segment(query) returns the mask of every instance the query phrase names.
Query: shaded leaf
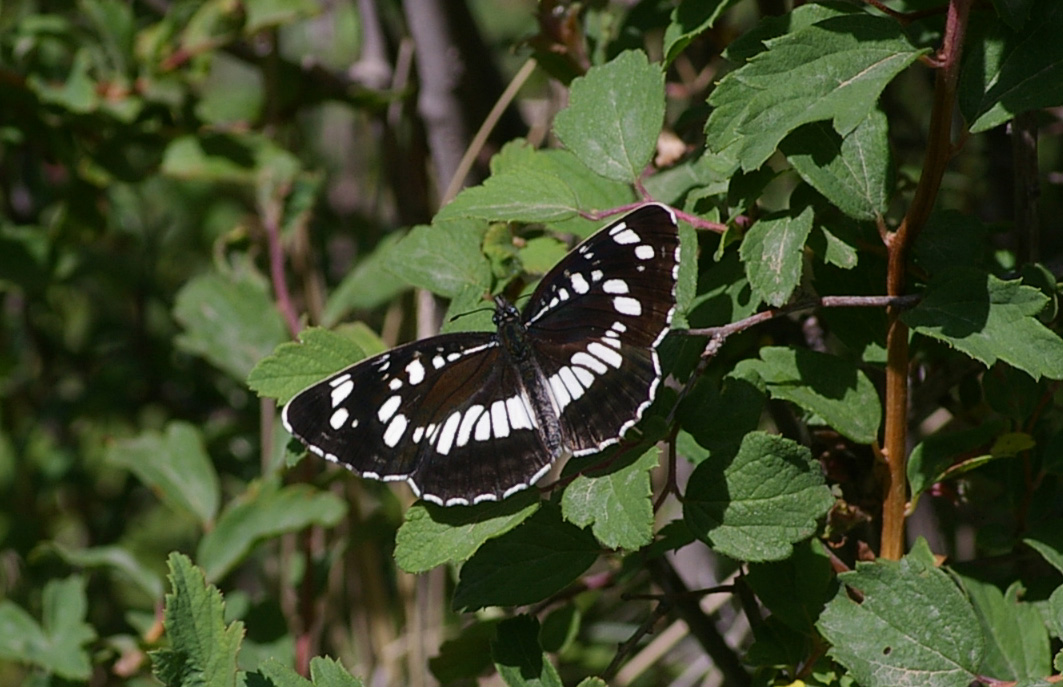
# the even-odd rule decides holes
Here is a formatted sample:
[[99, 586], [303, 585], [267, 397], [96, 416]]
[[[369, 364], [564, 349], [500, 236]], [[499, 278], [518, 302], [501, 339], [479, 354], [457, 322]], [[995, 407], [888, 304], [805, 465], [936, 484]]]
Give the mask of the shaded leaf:
[[410, 573], [424, 572], [444, 563], [464, 561], [474, 554], [484, 542], [508, 532], [531, 516], [540, 506], [538, 490], [524, 490], [502, 501], [481, 503], [476, 505], [443, 507], [421, 501], [406, 510], [404, 523], [397, 532], [395, 546], [395, 559], [400, 568]]
[[539, 643], [539, 621], [535, 616], [521, 615], [503, 621], [498, 625], [496, 638], [491, 644], [491, 655], [499, 674], [509, 687], [562, 687], [562, 682], [556, 669], [543, 651]]
[[1063, 340], [1036, 318], [1048, 300], [1038, 289], [1022, 285], [1019, 280], [1005, 281], [976, 269], [957, 267], [940, 274], [929, 283], [925, 298], [913, 309], [902, 313], [901, 318], [917, 332], [943, 341], [988, 366], [992, 365], [999, 359], [1027, 372], [1036, 379], [1044, 376], [1053, 379], [1063, 379]]
[[1030, 18], [1018, 32], [998, 22], [992, 24], [983, 38], [972, 43], [965, 56], [959, 87], [959, 104], [972, 133], [979, 133], [999, 125], [1024, 112], [1063, 104], [1063, 44], [1057, 39], [1063, 32], [1063, 4], [1043, 0], [1033, 4]]
[[729, 460], [719, 457], [701, 462], [690, 476], [684, 501], [684, 519], [691, 530], [717, 552], [739, 560], [754, 561], [779, 560], [791, 555], [795, 543], [807, 538], [816, 531], [817, 522], [835, 502], [825, 483], [818, 463], [812, 460], [807, 448], [780, 436], [754, 432], [746, 436], [736, 454]]
[[333, 493], [317, 491], [308, 485], [292, 485], [278, 489], [268, 482], [252, 488], [229, 504], [218, 519], [216, 526], [205, 535], [198, 545], [196, 557], [210, 581], [220, 579], [245, 557], [259, 541], [288, 532], [297, 531], [312, 525], [331, 527], [338, 523], [346, 511], [346, 504]]
[[877, 440], [882, 411], [877, 391], [866, 375], [851, 362], [839, 357], [802, 348], [764, 347], [759, 352], [761, 360], [744, 360], [735, 369], [736, 376], [744, 376], [751, 370], [766, 383], [766, 391], [774, 398], [789, 401], [822, 419], [824, 423], [858, 443], [869, 444]]
[[572, 583], [594, 563], [600, 552], [599, 544], [590, 533], [562, 520], [560, 508], [545, 502], [539, 510], [515, 529], [485, 543], [462, 567], [452, 604], [455, 609], [474, 610], [488, 606], [517, 606], [541, 601]]
[[920, 541], [901, 561], [857, 562], [855, 571], [839, 574], [839, 581], [861, 593], [862, 601], [856, 602], [843, 587], [820, 615], [818, 626], [824, 637], [833, 645], [828, 654], [848, 669], [855, 680], [865, 687], [893, 687], [899, 684], [919, 684], [928, 687], [966, 687], [975, 679], [984, 654], [984, 646], [977, 618], [963, 594], [946, 573], [934, 567], [933, 557], [924, 540]]
[[199, 430], [186, 422], [170, 422], [163, 434], [151, 431], [145, 432], [137, 437], [116, 442], [107, 451], [107, 460], [114, 465], [125, 468], [137, 476], [140, 481], [153, 490], [160, 499], [172, 508], [190, 514], [204, 527], [212, 522], [217, 512], [220, 496], [220, 487], [217, 474], [210, 458], [207, 454]]
[[841, 211], [856, 219], [872, 220], [885, 213], [892, 188], [890, 150], [886, 115], [874, 108], [851, 132], [842, 138], [826, 121], [812, 122], [796, 129], [782, 141], [780, 148], [799, 175]]
[[86, 583], [82, 577], [75, 575], [62, 580], [52, 580], [45, 585], [42, 598], [42, 618], [40, 624], [21, 608], [10, 600], [0, 600], [0, 659], [36, 666], [49, 673], [71, 680], [87, 681], [92, 673], [89, 654], [83, 646], [97, 638], [92, 626], [85, 622], [87, 612]]
[[245, 380], [255, 364], [288, 338], [285, 327], [268, 294], [266, 285], [261, 279], [248, 273], [224, 276], [212, 272], [195, 278], [186, 284], [177, 294], [174, 309], [174, 316], [185, 330], [176, 340], [181, 349], [204, 358], [237, 380]]

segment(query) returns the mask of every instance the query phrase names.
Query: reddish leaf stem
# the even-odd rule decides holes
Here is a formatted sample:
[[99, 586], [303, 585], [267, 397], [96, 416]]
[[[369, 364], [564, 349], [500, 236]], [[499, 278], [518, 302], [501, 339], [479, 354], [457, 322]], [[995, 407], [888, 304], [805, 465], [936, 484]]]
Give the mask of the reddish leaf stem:
[[[895, 298], [905, 291], [905, 276], [908, 250], [927, 221], [937, 196], [946, 167], [952, 155], [951, 126], [963, 43], [972, 0], [951, 0], [948, 7], [944, 39], [935, 61], [940, 67], [936, 79], [927, 146], [922, 173], [907, 214], [896, 231], [886, 237], [888, 256], [887, 293]], [[883, 453], [887, 462], [888, 476], [883, 485], [883, 506], [880, 557], [893, 560], [899, 559], [904, 553], [904, 515], [907, 495], [906, 484], [909, 352], [907, 327], [899, 320], [899, 308], [888, 307], [887, 354]]]

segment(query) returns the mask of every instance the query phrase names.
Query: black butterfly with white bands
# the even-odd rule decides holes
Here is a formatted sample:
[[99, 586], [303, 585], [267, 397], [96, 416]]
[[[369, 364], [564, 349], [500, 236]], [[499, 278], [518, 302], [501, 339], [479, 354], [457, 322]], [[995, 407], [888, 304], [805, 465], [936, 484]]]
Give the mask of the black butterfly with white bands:
[[522, 314], [502, 297], [496, 297], [495, 332], [450, 333], [403, 345], [352, 366], [300, 392], [282, 410], [283, 425], [312, 452], [370, 479], [406, 480], [420, 498], [443, 505], [464, 505], [502, 499], [535, 483], [562, 454], [587, 455], [615, 443], [635, 424], [654, 398], [662, 375], [655, 347], [668, 331], [675, 307], [680, 245], [673, 211], [659, 204], [646, 204], [597, 232], [561, 260], [541, 281]]

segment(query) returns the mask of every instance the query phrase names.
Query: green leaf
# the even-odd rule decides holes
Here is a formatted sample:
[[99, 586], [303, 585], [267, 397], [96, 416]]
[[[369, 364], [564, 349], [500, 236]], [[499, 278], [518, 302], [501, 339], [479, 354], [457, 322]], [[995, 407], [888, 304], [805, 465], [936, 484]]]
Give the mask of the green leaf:
[[561, 502], [564, 519], [580, 527], [592, 526], [592, 532], [603, 546], [610, 549], [636, 550], [652, 541], [654, 521], [652, 503], [652, 492], [649, 473], [659, 463], [659, 449], [654, 447], [621, 467], [613, 466], [605, 474], [593, 473], [580, 474], [565, 488]]
[[786, 216], [773, 219], [764, 219], [755, 223], [745, 235], [740, 248], [740, 255], [744, 264], [747, 277], [755, 295], [764, 302], [774, 307], [779, 307], [785, 304], [800, 282], [803, 263], [803, 248], [812, 228], [813, 210], [807, 207], [797, 218]]
[[771, 397], [791, 402], [821, 418], [823, 422], [858, 443], [870, 444], [877, 440], [882, 411], [877, 391], [867, 376], [850, 361], [831, 355], [802, 348], [764, 347], [759, 352], [761, 360], [744, 360], [736, 367], [735, 374], [741, 377], [751, 370], [766, 382], [766, 389]]
[[475, 610], [488, 606], [516, 606], [538, 602], [563, 589], [577, 579], [597, 560], [600, 550], [598, 543], [590, 533], [562, 520], [560, 508], [546, 501], [538, 511], [510, 532], [486, 542], [462, 567], [452, 604], [455, 609]]
[[69, 680], [88, 681], [92, 674], [90, 656], [83, 646], [97, 638], [94, 628], [85, 622], [87, 607], [85, 581], [81, 576], [75, 575], [62, 580], [51, 580], [44, 587], [42, 601], [42, 619], [40, 625], [21, 608], [9, 600], [0, 601], [0, 659], [37, 666], [47, 672]]
[[34, 73], [27, 78], [27, 85], [35, 91], [42, 102], [52, 104], [67, 109], [72, 113], [85, 114], [95, 110], [101, 102], [96, 90], [96, 84], [90, 73], [93, 57], [89, 49], [81, 48], [76, 53], [69, 73], [61, 83], [57, 84]]
[[844, 137], [864, 121], [875, 106], [880, 93], [896, 75], [928, 50], [913, 47], [898, 23], [890, 18], [859, 14], [830, 18], [765, 41], [767, 49], [724, 78], [710, 96], [709, 103], [714, 107], [705, 128], [708, 149], [737, 161], [746, 172], [760, 167], [789, 132], [804, 124], [832, 119], [834, 129]]
[[544, 274], [565, 256], [568, 252], [568, 246], [552, 237], [544, 236], [530, 239], [520, 248], [518, 253], [523, 270], [531, 274]]
[[501, 621], [500, 617], [491, 619], [476, 619], [472, 623], [463, 626], [460, 633], [445, 640], [439, 648], [438, 653], [429, 659], [429, 669], [441, 685], [456, 683], [463, 678], [473, 680], [488, 673], [492, 664], [489, 644], [495, 639], [497, 626]]
[[964, 576], [961, 580], [981, 625], [982, 633], [986, 641], [984, 658], [979, 668], [979, 674], [990, 675], [999, 680], [1035, 679], [1051, 674], [1051, 657], [1048, 633], [1040, 613], [1033, 604], [1020, 601], [1021, 585], [1015, 581], [1004, 594], [995, 585]]
[[[822, 258], [825, 263], [833, 265], [843, 269], [852, 269], [858, 265], [858, 252], [854, 246], [838, 237], [829, 231], [825, 227], [819, 226], [813, 235], [809, 245], [814, 246], [816, 251]], [[823, 238], [822, 251], [818, 242], [819, 235]]]
[[763, 391], [749, 381], [729, 374], [719, 383], [707, 378], [700, 379], [689, 394], [682, 400], [677, 416], [683, 429], [691, 435], [698, 445], [708, 450], [713, 455], [732, 455], [737, 451], [745, 436], [757, 429], [767, 399]]
[[473, 286], [485, 292], [490, 291], [492, 274], [490, 264], [482, 252], [482, 244], [486, 228], [482, 222], [467, 220], [452, 220], [414, 228], [386, 252], [384, 268], [411, 284], [446, 297], [455, 297], [464, 287]]
[[469, 558], [488, 540], [510, 531], [531, 516], [540, 506], [538, 490], [525, 490], [501, 501], [483, 503], [471, 506], [440, 507], [430, 503], [418, 502], [407, 510], [404, 523], [397, 531], [394, 554], [398, 566], [409, 573], [420, 573], [449, 562], [460, 562]]
[[776, 619], [791, 628], [807, 635], [811, 634], [815, 623], [826, 602], [833, 594], [836, 586], [830, 560], [819, 541], [810, 541], [795, 546], [793, 556], [779, 561], [750, 564], [745, 579], [760, 600]]
[[917, 332], [943, 341], [990, 367], [999, 359], [1025, 371], [1035, 378], [1063, 379], [1063, 340], [1036, 318], [1048, 300], [1038, 289], [1022, 285], [1019, 280], [1005, 281], [975, 269], [957, 267], [937, 275], [928, 285], [926, 295], [920, 304], [901, 315], [903, 321]]
[[266, 173], [277, 179], [293, 178], [301, 169], [298, 158], [269, 139], [259, 134], [245, 133], [238, 135], [225, 133], [206, 132], [180, 136], [171, 141], [165, 150], [160, 171], [167, 176], [185, 180], [214, 183], [229, 183], [245, 185], [257, 185]]
[[310, 659], [311, 682], [317, 687], [363, 687], [363, 681], [351, 675], [339, 660], [318, 656]]
[[1063, 4], [1043, 0], [1034, 4], [1030, 19], [1020, 31], [1015, 31], [998, 22], [991, 23], [984, 37], [972, 42], [966, 51], [959, 87], [959, 104], [972, 134], [982, 132], [1001, 124], [1024, 112], [1063, 104], [1063, 44], [1057, 39], [1063, 32]]
[[387, 235], [373, 251], [357, 262], [353, 268], [328, 296], [321, 318], [321, 323], [325, 326], [333, 326], [352, 311], [369, 310], [384, 305], [408, 288], [407, 284], [397, 276], [386, 269], [386, 255], [394, 248], [394, 244], [402, 238], [399, 233]]
[[648, 63], [645, 53], [638, 51], [626, 51], [605, 65], [591, 68], [585, 76], [575, 79], [571, 84], [568, 107], [557, 114], [554, 126], [555, 132], [567, 149], [571, 151], [589, 168], [604, 178], [631, 183], [639, 178], [655, 151], [664, 116], [664, 76], [659, 66]]
[[509, 687], [562, 687], [563, 684], [556, 669], [543, 651], [539, 643], [539, 620], [533, 615], [520, 615], [503, 621], [498, 625], [496, 638], [491, 644], [492, 658], [500, 676]]
[[260, 360], [248, 376], [247, 381], [249, 387], [261, 396], [277, 398], [280, 403], [285, 403], [298, 392], [330, 375], [356, 363], [365, 357], [362, 348], [345, 336], [323, 328], [311, 327], [299, 332], [300, 343], [290, 342], [279, 345], [274, 353]]
[[739, 258], [738, 251], [725, 251], [716, 263], [704, 267], [698, 277], [698, 294], [692, 301], [689, 307], [688, 321], [691, 327], [717, 326], [740, 320], [756, 312], [760, 302], [759, 298], [754, 298], [752, 290], [745, 274], [745, 269]]
[[550, 171], [542, 168], [541, 162], [533, 168], [530, 164], [508, 172], [492, 175], [482, 185], [465, 189], [437, 214], [435, 222], [451, 220], [455, 218], [476, 218], [491, 221], [546, 222], [566, 219], [578, 213], [579, 209], [575, 195], [566, 183]]
[[907, 474], [911, 490], [912, 509], [922, 493], [931, 486], [945, 478], [946, 474], [961, 457], [988, 453], [993, 441], [1005, 428], [1004, 422], [999, 419], [995, 421], [987, 421], [973, 428], [949, 432], [940, 432], [926, 438], [913, 449], [908, 465]]
[[740, 35], [728, 45], [724, 52], [724, 58], [736, 63], [746, 62], [766, 50], [768, 41], [811, 26], [829, 18], [840, 16], [864, 14], [860, 8], [842, 0], [824, 0], [820, 2], [796, 6], [791, 12], [779, 15], [765, 17], [751, 29]]
[[292, 485], [278, 489], [272, 482], [264, 482], [250, 488], [238, 498], [230, 502], [219, 518], [215, 527], [207, 533], [199, 543], [196, 556], [206, 573], [208, 580], [217, 580], [223, 577], [248, 554], [259, 541], [288, 532], [297, 531], [312, 525], [327, 527], [335, 526], [346, 513], [346, 503], [334, 494], [316, 490], [308, 485]]
[[265, 282], [249, 273], [224, 276], [212, 272], [194, 278], [177, 293], [173, 315], [185, 330], [176, 340], [179, 348], [204, 358], [237, 380], [245, 380], [255, 364], [288, 338], [285, 327], [269, 296]]
[[321, 12], [321, 7], [312, 0], [245, 0], [243, 7], [246, 14], [244, 32], [250, 36], [265, 29], [291, 23], [297, 20], [313, 16]]
[[1063, 531], [1058, 526], [1058, 522], [1043, 522], [1033, 528], [1023, 540], [1025, 544], [1037, 551], [1047, 562], [1061, 572], [1063, 572]]
[[864, 687], [893, 687], [900, 684], [918, 684], [927, 687], [966, 687], [975, 679], [984, 654], [984, 644], [977, 618], [963, 594], [946, 573], [934, 567], [933, 558], [924, 540], [900, 561], [857, 562], [855, 571], [839, 574], [839, 581], [860, 593], [861, 601], [855, 601], [843, 587], [820, 615], [818, 627], [832, 647], [827, 653], [848, 669], [855, 680]]
[[130, 551], [118, 546], [103, 546], [78, 549], [68, 547], [56, 541], [45, 543], [40, 550], [53, 552], [69, 565], [87, 568], [99, 568], [113, 571], [123, 583], [130, 582], [138, 588], [150, 599], [154, 601], [161, 597], [163, 592], [163, 584], [159, 575], [136, 559]]
[[991, 249], [987, 240], [987, 228], [977, 217], [954, 210], [940, 210], [932, 214], [922, 232], [918, 235], [914, 247], [914, 258], [921, 267], [933, 275], [959, 265], [966, 266], [982, 266], [986, 261], [986, 257]]
[[163, 434], [150, 431], [143, 433], [137, 437], [116, 442], [107, 451], [106, 458], [111, 464], [124, 468], [136, 475], [139, 480], [154, 491], [162, 501], [172, 508], [190, 514], [204, 527], [212, 523], [218, 508], [220, 493], [218, 477], [211, 460], [205, 450], [199, 430], [187, 423], [175, 421], [168, 424]]
[[684, 519], [692, 531], [718, 553], [740, 560], [753, 561], [779, 560], [791, 555], [795, 543], [807, 538], [816, 531], [818, 518], [822, 517], [834, 503], [830, 490], [824, 483], [819, 464], [811, 459], [808, 449], [783, 437], [754, 431], [746, 436], [736, 454], [728, 460], [721, 456], [701, 462], [690, 476], [684, 502]]
[[187, 557], [178, 553], [171, 553], [168, 560], [172, 593], [166, 595], [163, 623], [170, 647], [150, 652], [155, 677], [169, 687], [179, 687], [192, 684], [213, 687], [236, 684], [237, 672], [237, 655], [244, 632], [243, 624], [237, 620], [226, 626], [224, 619], [224, 602], [217, 588], [206, 583], [203, 571], [195, 567]]
[[664, 40], [664, 65], [668, 65], [689, 45], [692, 40], [709, 29], [724, 11], [737, 2], [737, 0], [682, 0], [672, 11], [669, 24], [665, 31]]
[[887, 118], [879, 109], [872, 109], [852, 131], [842, 138], [826, 121], [813, 122], [797, 128], [782, 141], [780, 148], [800, 176], [842, 212], [856, 219], [873, 220], [885, 213], [892, 188], [890, 150]]

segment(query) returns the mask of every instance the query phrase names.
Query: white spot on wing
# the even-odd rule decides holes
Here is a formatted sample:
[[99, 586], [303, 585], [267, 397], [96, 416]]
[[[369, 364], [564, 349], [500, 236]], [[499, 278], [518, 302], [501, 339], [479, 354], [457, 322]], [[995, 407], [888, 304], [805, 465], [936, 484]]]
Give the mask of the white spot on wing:
[[588, 292], [591, 287], [582, 274], [576, 273], [571, 275], [570, 280], [572, 286], [575, 292], [579, 294], [584, 294]]
[[635, 232], [629, 229], [625, 229], [625, 230], [614, 235], [613, 234], [613, 239], [616, 243], [624, 245], [638, 243], [642, 240]]
[[594, 374], [584, 367], [575, 365], [574, 364], [571, 368], [575, 376], [584, 387], [589, 388], [594, 383], [595, 378]]
[[441, 355], [435, 355], [432, 360], [432, 364], [435, 369], [440, 369], [447, 363]]
[[461, 412], [455, 412], [450, 415], [441, 427], [436, 445], [436, 449], [439, 453], [444, 455], [448, 454], [454, 442], [461, 418]]
[[415, 385], [423, 381], [425, 374], [425, 369], [423, 365], [419, 360], [415, 359], [408, 363], [405, 369], [408, 375], [408, 380], [411, 385]]
[[334, 430], [338, 430], [345, 424], [349, 417], [349, 412], [344, 408], [339, 408], [330, 416], [330, 424]]
[[495, 437], [499, 438], [503, 438], [509, 435], [509, 427], [507, 417], [507, 412], [504, 401], [499, 400], [494, 402], [491, 407], [492, 430]]
[[621, 314], [632, 316], [640, 316], [642, 312], [641, 302], [636, 299], [626, 296], [618, 296], [613, 299], [614, 308]]
[[556, 374], [549, 378], [549, 384], [557, 404], [558, 411], [563, 410], [572, 400], [568, 392], [559, 376]]
[[636, 247], [634, 252], [636, 257], [641, 260], [652, 260], [655, 256], [655, 252], [651, 245], [643, 244]]
[[474, 439], [481, 442], [489, 439], [491, 435], [491, 412], [484, 412], [480, 417], [476, 425], [474, 435]]
[[425, 433], [425, 427], [416, 427], [413, 432], [411, 438], [414, 443], [419, 443], [423, 437]]
[[383, 436], [384, 443], [388, 446], [393, 448], [397, 445], [408, 426], [408, 421], [405, 415], [397, 414], [389, 424]]
[[389, 389], [393, 390], [398, 390], [402, 385], [402, 380], [396, 377], [391, 380], [388, 384]]
[[572, 356], [571, 360], [572, 364], [582, 366], [588, 368], [598, 374], [604, 374], [609, 370], [599, 359], [585, 352], [578, 352]]
[[592, 282], [597, 282], [601, 280], [604, 275], [601, 270], [592, 270], [591, 274], [591, 278]]
[[626, 221], [621, 220], [616, 223], [609, 231], [609, 236], [614, 236], [619, 233], [627, 229]]
[[463, 417], [457, 434], [456, 445], [460, 447], [467, 444], [471, 435], [474, 425], [485, 409], [482, 405], [473, 405], [466, 410]]
[[491, 414], [488, 410], [481, 415], [475, 427], [474, 438], [477, 441], [485, 441], [489, 439], [491, 435]]
[[347, 379], [331, 390], [332, 407], [334, 408], [338, 406], [350, 396], [354, 388], [354, 383], [347, 374]]
[[573, 399], [578, 399], [583, 395], [584, 389], [573, 372], [569, 367], [566, 366], [559, 369], [558, 375], [571, 395]]
[[329, 386], [335, 387], [349, 380], [351, 380], [352, 376], [350, 373], [345, 373], [329, 381]]
[[602, 284], [602, 288], [605, 293], [616, 294], [626, 294], [630, 292], [626, 281], [619, 279], [608, 279]]
[[616, 368], [620, 368], [622, 364], [623, 360], [620, 354], [599, 342], [595, 341], [588, 345], [587, 350], [589, 353]]
[[386, 400], [378, 410], [378, 418], [381, 423], [387, 423], [395, 414], [400, 406], [402, 401], [401, 397], [397, 395], [393, 395]]
[[523, 400], [520, 396], [514, 396], [506, 400], [506, 406], [510, 423], [513, 429], [532, 429], [533, 427], [530, 416]]

